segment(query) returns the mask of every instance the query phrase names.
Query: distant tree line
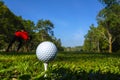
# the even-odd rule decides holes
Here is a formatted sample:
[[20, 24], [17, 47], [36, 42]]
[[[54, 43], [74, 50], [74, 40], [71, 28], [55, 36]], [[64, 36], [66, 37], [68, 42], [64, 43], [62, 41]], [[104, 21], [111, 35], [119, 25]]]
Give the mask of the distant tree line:
[[120, 50], [120, 1], [118, 0], [98, 0], [103, 4], [104, 8], [98, 13], [97, 18], [98, 26], [94, 26], [94, 25], [93, 23], [90, 27], [90, 30], [88, 32], [85, 36], [85, 38], [83, 48], [84, 51], [88, 51], [101, 52], [110, 52], [108, 53], [116, 52]]
[[[26, 51], [24, 50], [26, 50], [30, 51], [35, 50], [39, 43], [41, 43], [43, 41], [53, 41], [51, 42], [55, 43], [59, 50], [63, 50], [63, 47], [61, 46], [62, 44], [61, 45], [61, 40], [56, 38], [54, 35], [54, 30], [53, 32], [54, 26], [54, 25], [50, 20], [46, 20], [42, 19], [38, 20], [37, 25], [36, 23], [36, 26], [34, 22], [30, 20], [26, 20], [21, 17], [22, 16], [17, 16], [12, 12], [10, 10], [5, 4], [4, 6], [4, 2], [1, 0], [0, 3], [0, 50], [5, 50], [8, 45], [8, 44], [12, 38], [13, 35], [16, 30], [24, 29], [27, 30], [32, 39], [25, 45], [24, 46], [22, 50]], [[13, 49], [15, 49], [16, 45], [15, 46], [14, 44]]]
[[71, 51], [69, 52], [73, 51], [77, 51], [82, 52], [83, 51], [82, 46], [77, 46], [73, 47], [64, 47], [64, 51]]

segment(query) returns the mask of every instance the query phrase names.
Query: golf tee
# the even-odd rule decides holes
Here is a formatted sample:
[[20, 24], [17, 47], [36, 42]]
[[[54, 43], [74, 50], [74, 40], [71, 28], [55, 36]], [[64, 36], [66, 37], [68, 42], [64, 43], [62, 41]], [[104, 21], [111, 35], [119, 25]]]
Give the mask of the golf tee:
[[[44, 67], [45, 73], [47, 71], [48, 63], [44, 63]], [[44, 77], [47, 77], [47, 74], [45, 74]]]

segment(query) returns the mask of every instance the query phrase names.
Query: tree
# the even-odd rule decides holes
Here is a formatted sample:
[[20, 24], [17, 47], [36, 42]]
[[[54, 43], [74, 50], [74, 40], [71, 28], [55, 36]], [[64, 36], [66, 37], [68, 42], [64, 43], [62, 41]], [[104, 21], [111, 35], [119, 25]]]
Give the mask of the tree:
[[49, 35], [54, 35], [52, 30], [54, 27], [53, 23], [49, 20], [45, 20], [41, 19], [42, 20], [38, 20], [36, 27], [37, 32], [38, 31], [42, 30], [46, 31]]
[[106, 31], [104, 28], [99, 25], [100, 26], [96, 27], [92, 24], [90, 27], [90, 29], [86, 35], [85, 34], [85, 39], [83, 48], [85, 51], [89, 51], [100, 52], [106, 49], [108, 45], [106, 38], [107, 38]]
[[[35, 32], [34, 31], [35, 30], [35, 25], [34, 22], [30, 20], [26, 20], [21, 18], [22, 19], [22, 22], [25, 29], [28, 33], [30, 38], [27, 42], [26, 45], [24, 45], [24, 49], [23, 49], [24, 51], [27, 50], [27, 53], [28, 51], [31, 51], [36, 48], [37, 45], [36, 45], [36, 43], [35, 43], [36, 41], [35, 41], [36, 39], [35, 39]], [[36, 46], [35, 46], [36, 45]]]
[[112, 53], [112, 45], [115, 40], [120, 34], [120, 32], [118, 35], [118, 33], [120, 30], [120, 15], [119, 17], [120, 11], [119, 13], [120, 9], [120, 5], [119, 0], [98, 0], [101, 2], [105, 5], [105, 8], [100, 11], [97, 17], [98, 23], [98, 24], [103, 26], [106, 30], [108, 35], [109, 50], [109, 53]]
[[93, 23], [90, 27], [90, 29], [86, 35], [85, 37], [84, 48], [85, 49], [86, 47], [86, 50], [93, 51], [101, 52], [100, 51], [100, 42], [101, 34], [98, 28], [96, 27], [94, 27]]
[[53, 36], [54, 34], [52, 28], [53, 30], [54, 26], [53, 23], [49, 20], [45, 20], [41, 19], [42, 20], [38, 20], [36, 27], [36, 32], [39, 32], [42, 40], [42, 41], [46, 40], [44, 39], [48, 37], [49, 34], [49, 36]]
[[3, 1], [0, 1], [0, 37], [1, 35], [0, 41], [4, 40], [2, 41], [4, 42], [0, 42], [0, 43], [4, 43], [4, 47], [11, 39], [11, 38], [14, 33], [15, 30], [16, 32], [16, 30], [21, 28], [22, 27], [23, 27], [21, 22], [19, 18], [11, 12], [7, 6], [5, 6]]

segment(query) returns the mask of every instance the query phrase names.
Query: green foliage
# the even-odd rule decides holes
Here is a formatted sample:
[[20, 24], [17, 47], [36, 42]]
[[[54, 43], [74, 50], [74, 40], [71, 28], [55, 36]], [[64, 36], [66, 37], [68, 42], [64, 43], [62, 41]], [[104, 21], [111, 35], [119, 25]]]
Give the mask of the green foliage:
[[108, 52], [111, 53], [112, 51], [116, 51], [118, 50], [119, 52], [120, 43], [119, 45], [120, 37], [119, 39], [120, 33], [119, 34], [120, 30], [120, 15], [119, 17], [120, 11], [120, 1], [118, 0], [99, 0], [104, 6], [104, 8], [99, 12], [97, 16], [98, 25], [97, 27], [93, 27], [95, 26], [93, 25], [90, 26], [90, 30], [88, 32], [85, 37], [84, 46], [83, 45], [84, 49], [84, 50], [91, 51], [95, 51], [97, 50], [98, 52], [102, 50], [102, 51], [106, 51], [108, 49], [107, 53]]
[[[52, 36], [54, 35], [53, 31], [52, 30], [54, 27], [53, 23], [49, 20], [45, 20], [41, 19], [40, 21], [39, 19], [36, 25], [36, 29], [38, 32], [43, 31], [44, 31], [48, 34]], [[44, 36], [44, 33], [43, 34]]]
[[[102, 54], [90, 53], [70, 52], [59, 52], [57, 56], [54, 61], [49, 63], [48, 71], [45, 72], [44, 69], [43, 63], [37, 59], [35, 53], [14, 53], [14, 52], [9, 53], [1, 52], [0, 55], [1, 56], [0, 61], [0, 79], [3, 80], [3, 79], [10, 80], [14, 79], [21, 80], [119, 80], [120, 72], [120, 54], [110, 54], [104, 53]], [[45, 74], [47, 74], [47, 77], [44, 77]]]
[[91, 51], [98, 52], [105, 51], [106, 50], [108, 46], [107, 37], [105, 33], [107, 31], [102, 27], [101, 26], [95, 27], [93, 24], [92, 26], [91, 24], [90, 29], [86, 35], [85, 34], [85, 39], [83, 49], [85, 51]]
[[[13, 36], [15, 31], [22, 29], [24, 29], [28, 32], [30, 36], [30, 40], [25, 44], [21, 50], [22, 51], [26, 52], [25, 51], [25, 50], [28, 51], [34, 51], [35, 49], [38, 45], [40, 43], [43, 41], [51, 41], [56, 44], [59, 50], [62, 50], [61, 43], [60, 39], [56, 39], [54, 35], [53, 29], [54, 27], [53, 23], [49, 20], [44, 20], [42, 19], [38, 20], [37, 24], [35, 25], [33, 21], [29, 20], [25, 20], [20, 16], [16, 16], [13, 12], [12, 13], [6, 5], [5, 6], [3, 1], [0, 1], [0, 50], [4, 51], [7, 46], [10, 42]], [[13, 46], [16, 47], [16, 45]], [[16, 50], [11, 50], [14, 51]]]
[[114, 4], [120, 4], [120, 1], [118, 0], [97, 0], [99, 1], [104, 5], [107, 7], [109, 7]]
[[14, 13], [12, 13], [6, 5], [5, 6], [3, 1], [0, 1], [0, 50], [4, 50], [7, 44], [7, 42], [8, 44], [11, 39], [15, 31], [19, 29], [24, 27], [21, 21], [21, 18], [17, 17]]

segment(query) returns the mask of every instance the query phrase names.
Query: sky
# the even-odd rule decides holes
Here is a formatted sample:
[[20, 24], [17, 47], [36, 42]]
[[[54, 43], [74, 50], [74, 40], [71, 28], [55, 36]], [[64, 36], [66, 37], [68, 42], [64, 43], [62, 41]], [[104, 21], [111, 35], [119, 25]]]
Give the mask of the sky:
[[53, 23], [55, 28], [53, 29], [55, 37], [58, 39], [60, 38], [62, 43], [62, 46], [69, 47], [82, 46], [84, 43], [84, 37], [87, 33], [91, 24], [94, 24], [96, 27], [97, 25], [96, 17], [99, 12], [103, 7], [101, 3], [96, 0], [11, 0], [4, 0], [5, 5], [16, 15], [18, 16], [22, 16], [23, 19], [30, 20], [32, 21], [36, 24], [38, 20], [42, 19], [45, 20], [49, 20]]

